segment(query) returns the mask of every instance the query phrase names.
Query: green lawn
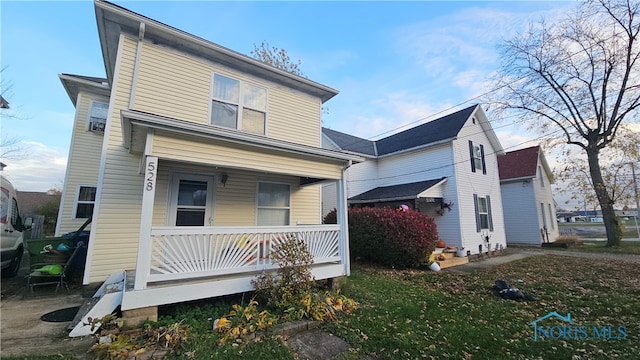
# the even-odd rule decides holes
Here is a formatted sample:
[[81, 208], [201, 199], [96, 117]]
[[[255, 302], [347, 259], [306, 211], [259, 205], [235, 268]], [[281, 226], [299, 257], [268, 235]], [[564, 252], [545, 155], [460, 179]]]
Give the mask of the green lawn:
[[620, 246], [614, 247], [607, 247], [605, 241], [583, 240], [583, 245], [573, 245], [566, 249], [568, 251], [574, 251], [591, 253], [614, 254], [623, 254], [640, 255], [640, 241], [622, 241]]
[[[590, 259], [555, 256], [536, 256], [470, 274], [446, 270], [438, 273], [419, 270], [392, 270], [356, 265], [342, 293], [361, 302], [361, 306], [354, 314], [324, 328], [344, 338], [353, 346], [354, 350], [342, 356], [342, 360], [370, 357], [376, 359], [637, 359], [640, 352], [640, 274], [637, 264], [597, 261]], [[171, 355], [166, 359], [295, 359], [278, 338], [265, 336], [263, 341], [246, 346], [236, 345], [217, 346], [217, 336], [211, 330], [211, 319], [228, 312], [229, 303], [219, 302], [215, 304], [192, 304], [175, 308], [160, 322], [169, 323], [183, 319], [194, 326], [187, 342], [177, 355]], [[534, 342], [533, 320], [555, 311], [564, 317], [569, 312], [576, 327], [584, 326], [591, 334], [585, 339], [556, 338]], [[494, 294], [492, 287], [496, 279], [504, 279], [536, 297], [535, 302], [519, 302], [501, 299]], [[594, 339], [592, 330], [595, 325], [601, 332], [603, 327], [612, 326], [612, 336], [621, 335], [619, 327], [623, 326], [627, 336], [623, 339]], [[560, 330], [566, 323], [548, 318], [542, 325]], [[48, 359], [62, 359], [57, 355]]]
[[[356, 268], [344, 293], [361, 301], [363, 306], [356, 315], [330, 327], [332, 331], [345, 338], [358, 349], [358, 355], [367, 354], [386, 359], [420, 359], [424, 358], [483, 359], [603, 359], [618, 358], [637, 359], [640, 352], [640, 273], [637, 266], [621, 263], [595, 263], [589, 259], [548, 256], [537, 256], [472, 274], [464, 274], [447, 271], [439, 273], [416, 271], [387, 271], [368, 268]], [[553, 311], [565, 316], [569, 311], [575, 323], [581, 326], [626, 326], [627, 338], [614, 340], [588, 339], [557, 339], [534, 342], [534, 330], [531, 322]], [[528, 303], [498, 299], [491, 288], [496, 279], [505, 279], [524, 291], [534, 294], [538, 301]], [[565, 324], [550, 320], [548, 326]]]

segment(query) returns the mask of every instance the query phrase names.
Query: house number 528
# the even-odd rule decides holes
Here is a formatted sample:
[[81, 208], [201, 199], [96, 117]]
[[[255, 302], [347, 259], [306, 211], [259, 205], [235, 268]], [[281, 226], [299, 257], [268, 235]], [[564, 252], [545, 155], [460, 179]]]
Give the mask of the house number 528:
[[148, 161], [146, 169], [145, 180], [145, 190], [147, 191], [151, 191], [153, 190], [155, 185], [156, 169], [156, 165], [155, 161]]

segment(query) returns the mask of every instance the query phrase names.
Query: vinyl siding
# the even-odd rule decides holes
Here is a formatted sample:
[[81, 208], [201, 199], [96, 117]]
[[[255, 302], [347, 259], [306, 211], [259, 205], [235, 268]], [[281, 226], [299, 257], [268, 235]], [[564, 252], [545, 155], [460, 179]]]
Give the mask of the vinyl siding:
[[[549, 237], [549, 241], [554, 242], [559, 235], [555, 205], [553, 198], [550, 181], [548, 177], [544, 171], [538, 158], [538, 166], [536, 166], [537, 171], [543, 170], [543, 175], [544, 187], [541, 186], [538, 172], [534, 181], [535, 198], [539, 214], [539, 228], [543, 227], [545, 222], [541, 219], [543, 215], [540, 209], [540, 203], [544, 203], [544, 207], [545, 209], [544, 214], [546, 218], [547, 230]], [[552, 213], [549, 215], [549, 206], [550, 204]], [[553, 222], [553, 227], [551, 226], [551, 222]]]
[[322, 209], [322, 214], [323, 218], [327, 214], [334, 209], [337, 209], [337, 186], [335, 182], [328, 184], [323, 184], [321, 189]]
[[[206, 167], [168, 161], [160, 161], [158, 172], [154, 208], [153, 226], [169, 226], [167, 212], [170, 196], [169, 185], [172, 172], [189, 173], [214, 177], [213, 206], [213, 226], [254, 226], [258, 223], [256, 219], [257, 199], [257, 182], [269, 182], [286, 183], [291, 186], [291, 225], [295, 225], [298, 221], [302, 224], [319, 224], [320, 212], [319, 185], [300, 187], [298, 177], [282, 175], [260, 173], [233, 169]], [[220, 177], [223, 173], [228, 175], [228, 180], [225, 186], [220, 181]]]
[[[479, 197], [491, 196], [491, 212], [494, 231], [490, 233], [490, 243], [493, 249], [496, 243], [506, 246], [506, 241], [500, 185], [496, 154], [480, 124], [484, 120], [478, 118], [475, 125], [471, 120], [467, 121], [453, 142], [454, 159], [458, 202], [453, 206], [459, 210], [458, 219], [461, 230], [461, 244], [473, 254], [478, 253], [478, 245], [483, 244], [479, 233], [476, 229], [475, 211], [473, 193], [478, 194]], [[475, 144], [483, 144], [485, 155], [486, 175], [481, 171], [471, 172], [469, 146], [469, 139]], [[450, 216], [453, 212], [445, 213], [444, 217]]]
[[[545, 172], [543, 173], [544, 187], [540, 184], [540, 174], [537, 172], [536, 176], [525, 181], [511, 182], [502, 184], [501, 187], [503, 198], [505, 229], [508, 243], [514, 243], [540, 245], [542, 241], [541, 230], [544, 226], [545, 222], [541, 217], [545, 216], [549, 237], [549, 241], [555, 241], [559, 234], [556, 216], [556, 211], [551, 190], [551, 185]], [[540, 207], [540, 203], [544, 204], [544, 215]], [[537, 171], [541, 170], [542, 166], [536, 166]], [[551, 206], [551, 214], [549, 214], [549, 206]], [[550, 225], [553, 220], [553, 226]]]
[[266, 137], [318, 147], [321, 145], [321, 101], [317, 98], [279, 85], [274, 83], [247, 75], [218, 64], [175, 51], [175, 50], [145, 42], [142, 52], [135, 96], [134, 109], [137, 110], [209, 125], [213, 72], [254, 84], [267, 89], [267, 106]]
[[539, 203], [535, 200], [534, 191], [534, 183], [536, 179], [532, 181], [515, 182], [501, 185], [503, 200], [504, 217], [506, 238], [508, 243], [521, 244], [534, 244], [539, 245], [541, 241], [540, 229], [542, 226], [540, 222]]
[[[170, 170], [185, 170], [214, 175], [214, 226], [255, 226], [257, 181], [287, 182], [292, 185], [291, 223], [316, 224], [320, 222], [320, 185], [299, 187], [299, 176], [337, 179], [341, 177], [342, 163], [308, 159], [286, 152], [277, 152], [264, 149], [256, 150], [243, 145], [207, 140], [198, 140], [157, 130], [153, 136], [152, 155], [160, 157], [153, 217], [153, 225], [166, 225]], [[212, 73], [217, 71], [242, 80], [247, 80], [268, 88], [267, 136], [312, 146], [320, 146], [320, 100], [299, 92], [287, 90], [273, 84], [244, 76], [223, 67], [145, 42], [142, 52], [133, 105], [137, 110], [199, 123], [208, 123]], [[143, 177], [139, 172], [141, 160], [139, 154], [132, 154], [123, 147], [120, 111], [129, 107], [137, 41], [127, 37], [121, 37], [123, 41], [112, 96], [112, 107], [105, 134], [104, 157], [98, 212], [92, 233], [84, 284], [103, 281], [107, 276], [115, 271], [135, 268], [138, 248]], [[226, 186], [220, 185], [218, 177], [223, 170], [230, 176]]]
[[128, 108], [136, 45], [135, 41], [121, 36], [123, 40], [122, 51], [119, 55], [119, 67], [116, 71], [116, 80], [112, 94], [113, 100], [105, 136], [106, 143], [104, 151], [106, 152], [98, 211], [91, 237], [91, 245], [89, 249], [90, 265], [86, 270], [85, 283], [102, 282], [108, 275], [115, 271], [135, 268], [138, 245], [143, 176], [139, 174], [140, 158], [129, 153], [122, 145], [122, 134], [120, 116], [120, 110]]
[[238, 167], [246, 169], [260, 170], [277, 173], [332, 179], [337, 179], [341, 177], [342, 163], [332, 163], [320, 160], [311, 161], [292, 154], [262, 149], [256, 152], [249, 147], [240, 144], [226, 143], [219, 141], [195, 141], [179, 135], [171, 134], [161, 131], [157, 131], [154, 137], [153, 154], [160, 157], [180, 161], [189, 161], [226, 167]]
[[[79, 185], [86, 185], [97, 186], [101, 151], [104, 135], [88, 131], [89, 125], [89, 113], [92, 101], [96, 101], [108, 103], [109, 98], [80, 91], [76, 104], [76, 111], [67, 166], [69, 170], [66, 176], [63, 191], [65, 195], [62, 199], [60, 222], [58, 226], [57, 235], [59, 235], [78, 230], [87, 219], [74, 219], [75, 207]], [[91, 230], [91, 224], [86, 229]]]
[[347, 180], [347, 198], [349, 198], [370, 190], [377, 187], [378, 180], [377, 159], [366, 159], [366, 161], [350, 166], [345, 173], [345, 176]]

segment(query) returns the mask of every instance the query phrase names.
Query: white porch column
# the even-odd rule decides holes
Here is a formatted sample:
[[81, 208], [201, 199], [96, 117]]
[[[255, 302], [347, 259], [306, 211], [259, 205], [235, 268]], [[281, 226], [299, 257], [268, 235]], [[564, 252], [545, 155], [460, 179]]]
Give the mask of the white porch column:
[[348, 208], [347, 201], [346, 180], [344, 170], [342, 179], [336, 181], [336, 194], [337, 198], [336, 211], [337, 223], [340, 227], [340, 236], [339, 249], [341, 260], [344, 265], [344, 272], [348, 277], [350, 274], [350, 262], [349, 243], [348, 220]]
[[146, 156], [144, 171], [143, 192], [141, 214], [139, 244], [138, 249], [136, 271], [134, 287], [135, 290], [141, 290], [146, 288], [148, 278], [150, 269], [151, 257], [151, 231], [157, 174], [158, 158], [153, 156]]

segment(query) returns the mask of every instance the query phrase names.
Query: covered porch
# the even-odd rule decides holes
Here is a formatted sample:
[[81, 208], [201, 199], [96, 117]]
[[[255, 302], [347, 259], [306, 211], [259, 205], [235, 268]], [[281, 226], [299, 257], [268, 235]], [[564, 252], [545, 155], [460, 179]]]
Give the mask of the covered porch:
[[[140, 154], [142, 181], [137, 260], [134, 268], [126, 271], [121, 307], [124, 311], [243, 292], [252, 290], [251, 280], [262, 271], [273, 271], [278, 267], [272, 255], [277, 245], [289, 239], [302, 241], [313, 256], [312, 272], [317, 280], [346, 276], [350, 274], [344, 169], [361, 158], [332, 151], [196, 124], [183, 124], [178, 120], [130, 111], [123, 113], [123, 134], [129, 153]], [[323, 183], [336, 183], [338, 210], [338, 225], [323, 225], [321, 221], [319, 186]]]

